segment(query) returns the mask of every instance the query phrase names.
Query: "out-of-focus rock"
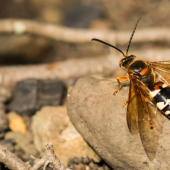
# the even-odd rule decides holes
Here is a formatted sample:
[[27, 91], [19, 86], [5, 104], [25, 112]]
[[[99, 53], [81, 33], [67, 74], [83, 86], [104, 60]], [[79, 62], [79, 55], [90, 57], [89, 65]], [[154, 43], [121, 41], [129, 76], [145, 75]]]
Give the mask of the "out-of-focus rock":
[[86, 156], [87, 157], [76, 157], [70, 158], [68, 163], [68, 167], [74, 164], [80, 164], [80, 163], [84, 164], [88, 164], [93, 160], [91, 159], [90, 158]]
[[9, 126], [8, 126], [9, 124], [7, 116], [5, 113], [5, 108], [6, 110], [4, 103], [5, 102], [11, 97], [11, 92], [8, 88], [1, 86], [0, 87], [0, 138], [4, 137], [5, 132], [6, 128], [7, 130]]
[[78, 157], [70, 158], [69, 162], [68, 163], [68, 168], [72, 169], [73, 170], [111, 170], [111, 169], [104, 161], [98, 162], [100, 163], [96, 163], [93, 161], [94, 160], [90, 158], [86, 156], [87, 157]]
[[[2, 103], [7, 101], [11, 96], [11, 89], [8, 87], [2, 86], [1, 84], [0, 89], [0, 102], [2, 102]], [[2, 81], [3, 81], [3, 80], [2, 79]]]
[[[1, 107], [0, 110], [0, 138], [4, 137], [5, 130], [8, 129], [9, 122], [8, 121], [7, 115], [6, 115], [4, 110], [2, 109], [1, 111]], [[3, 108], [3, 104], [0, 103], [0, 107], [2, 106]]]
[[83, 137], [98, 154], [102, 158], [114, 169], [131, 170], [133, 169], [138, 170], [144, 170], [169, 169], [170, 156], [170, 123], [168, 119], [165, 120], [163, 132], [160, 136], [156, 157], [153, 161], [149, 161], [146, 155], [141, 142], [139, 135], [131, 135], [129, 131], [127, 126], [126, 115], [126, 108], [121, 107], [127, 99], [128, 93], [129, 88], [125, 87], [118, 93], [113, 97], [113, 93], [117, 88], [117, 82], [112, 80], [106, 80], [98, 79], [90, 77], [79, 78], [74, 87], [70, 88], [68, 92], [68, 113], [70, 118], [72, 122]]
[[51, 143], [53, 144], [55, 153], [60, 160], [66, 165], [67, 165], [69, 159], [76, 156], [79, 157], [83, 156], [87, 154], [87, 145], [83, 138], [80, 135], [75, 129], [73, 125], [71, 123], [68, 117], [66, 107], [54, 107], [46, 106], [36, 113], [33, 117], [32, 126], [32, 130], [34, 137], [34, 142], [35, 146], [40, 153], [44, 154], [44, 147], [46, 143]]
[[64, 22], [66, 26], [70, 27], [79, 28], [88, 28], [92, 21], [98, 18], [100, 18], [101, 15], [102, 17], [102, 10], [98, 7], [95, 6], [97, 5], [92, 3], [89, 5], [88, 3], [84, 3], [80, 1], [74, 3], [68, 7], [65, 16], [65, 22]]
[[2, 139], [4, 140], [0, 140], [0, 144], [6, 147], [9, 151], [14, 152], [15, 150], [15, 145], [16, 143], [14, 139], [6, 139], [8, 140]]
[[5, 135], [5, 140], [7, 141], [11, 140], [13, 141], [14, 139], [15, 143], [15, 149], [14, 149], [16, 154], [22, 159], [26, 161], [30, 160], [30, 157], [31, 155], [36, 156], [38, 154], [36, 148], [35, 150], [35, 145], [34, 147], [33, 142], [31, 138], [30, 139], [30, 134], [28, 133], [24, 134], [20, 132], [7, 132]]
[[8, 112], [9, 126], [12, 131], [18, 131], [22, 133], [26, 133], [27, 129], [26, 130], [26, 125], [24, 121], [21, 116], [20, 117], [17, 113], [13, 112], [10, 112], [9, 114]]
[[18, 114], [25, 115], [23, 114], [31, 115], [33, 114], [42, 107], [48, 105], [56, 106], [61, 104], [62, 102], [63, 97], [64, 93], [64, 85], [60, 80], [56, 79], [46, 80], [30, 79], [26, 79], [26, 80], [19, 81], [15, 86], [13, 92], [13, 96], [11, 102], [9, 103], [8, 108], [10, 111], [14, 111], [18, 113]]

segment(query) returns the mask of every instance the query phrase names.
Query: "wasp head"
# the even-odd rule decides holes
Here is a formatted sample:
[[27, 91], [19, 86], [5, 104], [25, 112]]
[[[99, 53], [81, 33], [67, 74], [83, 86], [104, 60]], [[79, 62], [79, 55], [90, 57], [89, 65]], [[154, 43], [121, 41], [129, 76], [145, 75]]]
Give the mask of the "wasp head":
[[128, 55], [128, 51], [130, 47], [131, 42], [137, 26], [140, 19], [140, 17], [135, 24], [135, 26], [132, 32], [128, 45], [126, 52], [126, 55], [118, 48], [110, 44], [98, 39], [94, 38], [91, 40], [97, 41], [104, 44], [116, 49], [118, 51], [122, 53], [124, 58], [121, 59], [119, 63], [119, 65], [122, 69], [127, 70], [127, 69], [132, 62], [133, 62], [136, 57], [133, 55]]
[[131, 56], [126, 56], [119, 61], [119, 65], [122, 69], [127, 70], [127, 69], [131, 63], [135, 60], [136, 56], [134, 55], [129, 55]]

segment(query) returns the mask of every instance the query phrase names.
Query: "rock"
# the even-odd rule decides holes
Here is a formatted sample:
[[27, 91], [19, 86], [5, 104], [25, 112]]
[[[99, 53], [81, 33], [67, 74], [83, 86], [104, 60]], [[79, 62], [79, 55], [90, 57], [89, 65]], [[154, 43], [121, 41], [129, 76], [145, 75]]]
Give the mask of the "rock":
[[5, 131], [8, 129], [9, 125], [8, 127], [9, 124], [7, 116], [5, 113], [4, 109], [1, 107], [4, 107], [4, 105], [0, 103], [0, 138], [4, 137]]
[[24, 121], [21, 116], [20, 117], [17, 113], [13, 112], [10, 112], [9, 114], [8, 112], [9, 126], [12, 131], [18, 131], [22, 133], [26, 133], [27, 129], [26, 130], [26, 125]]
[[85, 164], [85, 165], [90, 163], [92, 160], [88, 157], [72, 157], [74, 158], [70, 158], [68, 163], [68, 167], [69, 167], [74, 164], [81, 164], [79, 163]]
[[16, 143], [14, 139], [10, 139], [4, 140], [5, 139], [1, 140], [0, 139], [0, 144], [6, 147], [9, 151], [14, 152], [15, 150], [15, 145]]
[[0, 90], [0, 102], [3, 103], [10, 99], [11, 95], [11, 91], [10, 87], [6, 87], [1, 85]]
[[137, 170], [144, 170], [169, 169], [170, 156], [170, 123], [168, 119], [165, 120], [163, 132], [160, 136], [156, 157], [153, 161], [149, 161], [146, 155], [141, 142], [139, 135], [131, 135], [129, 131], [127, 126], [126, 115], [126, 106], [124, 109], [122, 106], [127, 99], [128, 95], [129, 88], [127, 87], [122, 88], [122, 90], [113, 97], [113, 93], [117, 88], [117, 82], [109, 80], [103, 80], [90, 77], [79, 78], [74, 87], [70, 88], [68, 92], [68, 103], [67, 101], [68, 112], [70, 119], [76, 128], [83, 137], [89, 144], [98, 154], [105, 161], [114, 169], [125, 170], [123, 169], [130, 170], [134, 169]]
[[15, 143], [15, 149], [14, 149], [16, 154], [22, 159], [25, 161], [29, 161], [30, 160], [30, 156], [32, 155], [36, 157], [38, 153], [37, 152], [37, 151], [34, 146], [30, 137], [30, 133], [24, 134], [20, 132], [7, 132], [5, 135], [5, 140], [8, 141], [12, 140], [13, 141], [14, 139]]
[[64, 87], [63, 83], [59, 80], [58, 79], [48, 80], [28, 79], [20, 81], [14, 86], [12, 101], [9, 103], [8, 108], [9, 111], [14, 111], [18, 113], [18, 114], [25, 115], [23, 114], [31, 115], [33, 114], [42, 107], [48, 105], [56, 106], [61, 104], [62, 102], [63, 97], [64, 93]]
[[102, 161], [98, 163], [96, 163], [91, 159], [88, 157], [73, 157], [75, 158], [71, 158], [68, 163], [68, 168], [69, 168], [73, 170], [84, 170], [82, 169], [87, 170], [110, 170], [112, 169], [107, 166], [109, 165], [106, 165], [106, 163]]
[[31, 126], [34, 137], [34, 142], [35, 146], [40, 153], [44, 156], [44, 152], [45, 144], [47, 143], [51, 143], [53, 144], [55, 153], [60, 160], [66, 165], [67, 165], [69, 159], [76, 156], [79, 157], [86, 155], [87, 148], [87, 144], [86, 143], [71, 123], [68, 117], [66, 107], [57, 107], [48, 106], [44, 107], [33, 116], [32, 124]]
[[95, 19], [100, 18], [101, 15], [102, 17], [102, 10], [98, 7], [97, 7], [95, 3], [91, 3], [90, 5], [86, 3], [83, 3], [79, 1], [75, 3], [74, 2], [71, 6], [70, 4], [69, 7], [64, 15], [65, 15], [65, 22], [64, 20], [65, 25], [69, 27], [80, 28], [85, 28], [89, 27], [89, 26]]
[[8, 87], [1, 86], [0, 89], [0, 138], [3, 138], [5, 134], [5, 131], [9, 128], [9, 124], [7, 116], [5, 113], [6, 108], [5, 107], [4, 103], [11, 97], [11, 93]]

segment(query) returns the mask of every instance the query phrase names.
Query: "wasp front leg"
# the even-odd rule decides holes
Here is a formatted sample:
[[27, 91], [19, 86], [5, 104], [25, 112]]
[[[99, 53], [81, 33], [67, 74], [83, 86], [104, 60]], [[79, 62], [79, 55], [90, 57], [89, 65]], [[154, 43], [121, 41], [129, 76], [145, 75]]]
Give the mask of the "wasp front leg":
[[117, 77], [118, 89], [119, 90], [114, 91], [113, 95], [114, 95], [118, 92], [119, 92], [121, 88], [120, 83], [121, 82], [127, 82], [128, 81], [128, 77]]

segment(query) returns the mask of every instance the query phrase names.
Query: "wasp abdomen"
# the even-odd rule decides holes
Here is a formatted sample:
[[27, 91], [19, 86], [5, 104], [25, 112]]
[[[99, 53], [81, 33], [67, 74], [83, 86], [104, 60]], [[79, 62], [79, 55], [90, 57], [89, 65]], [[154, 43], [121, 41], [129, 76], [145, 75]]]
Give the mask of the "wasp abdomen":
[[170, 87], [166, 84], [165, 84], [162, 82], [158, 82], [154, 84], [150, 92], [150, 96], [155, 99], [156, 105], [159, 110], [169, 118], [170, 118]]

